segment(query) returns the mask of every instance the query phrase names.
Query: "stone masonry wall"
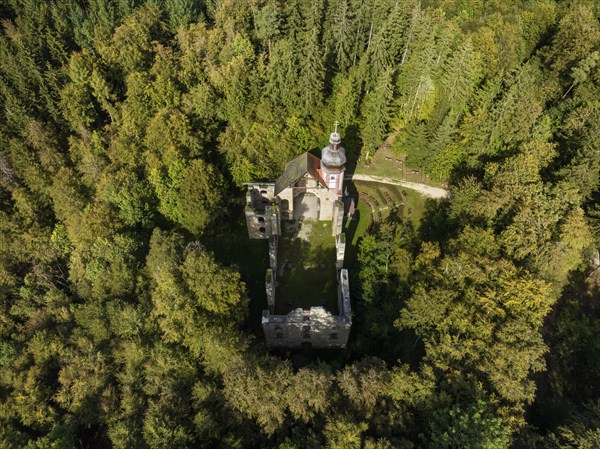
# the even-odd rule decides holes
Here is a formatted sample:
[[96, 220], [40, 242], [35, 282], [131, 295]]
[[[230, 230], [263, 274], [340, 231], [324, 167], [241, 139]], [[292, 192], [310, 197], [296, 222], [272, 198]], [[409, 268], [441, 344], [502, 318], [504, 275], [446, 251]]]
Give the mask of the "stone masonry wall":
[[335, 316], [320, 305], [306, 310], [299, 308], [284, 316], [271, 315], [263, 316], [262, 324], [265, 335], [267, 346], [272, 347], [298, 348], [308, 344], [313, 347], [324, 348], [336, 348], [345, 347], [349, 337], [351, 325], [351, 320], [344, 316]]

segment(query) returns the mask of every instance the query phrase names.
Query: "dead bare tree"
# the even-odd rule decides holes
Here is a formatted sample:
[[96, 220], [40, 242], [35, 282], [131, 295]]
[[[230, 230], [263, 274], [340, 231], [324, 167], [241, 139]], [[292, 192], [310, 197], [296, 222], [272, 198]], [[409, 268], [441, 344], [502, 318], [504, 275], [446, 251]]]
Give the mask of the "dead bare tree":
[[16, 181], [16, 177], [8, 159], [3, 151], [0, 151], [0, 183], [4, 184], [5, 183], [12, 183]]

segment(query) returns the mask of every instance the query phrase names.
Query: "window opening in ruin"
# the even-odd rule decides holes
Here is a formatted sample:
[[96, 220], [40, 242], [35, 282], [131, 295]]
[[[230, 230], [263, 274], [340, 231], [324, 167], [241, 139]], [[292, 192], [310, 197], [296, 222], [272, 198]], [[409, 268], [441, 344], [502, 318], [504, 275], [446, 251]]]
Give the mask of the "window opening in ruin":
[[265, 221], [264, 217], [258, 217], [258, 221], [261, 223], [264, 223]]
[[260, 227], [259, 230], [259, 232], [264, 234], [266, 231], [265, 227]]
[[306, 325], [302, 327], [302, 338], [310, 338], [310, 333], [311, 327], [308, 325]]

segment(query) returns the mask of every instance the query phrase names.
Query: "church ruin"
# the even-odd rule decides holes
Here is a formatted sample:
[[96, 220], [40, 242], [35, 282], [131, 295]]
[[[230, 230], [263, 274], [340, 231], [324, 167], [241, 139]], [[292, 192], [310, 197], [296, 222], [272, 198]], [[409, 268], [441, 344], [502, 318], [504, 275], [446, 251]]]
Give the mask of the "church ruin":
[[263, 311], [262, 323], [267, 345], [274, 348], [281, 347], [289, 348], [307, 346], [322, 348], [338, 348], [346, 346], [352, 322], [348, 277], [348, 270], [344, 268], [345, 236], [343, 232], [344, 208], [342, 201], [346, 157], [337, 128], [330, 136], [329, 145], [322, 149], [321, 159], [306, 152], [288, 163], [280, 177], [273, 183], [247, 183], [246, 207], [245, 212], [249, 239], [268, 239], [269, 263], [265, 278], [268, 310]]

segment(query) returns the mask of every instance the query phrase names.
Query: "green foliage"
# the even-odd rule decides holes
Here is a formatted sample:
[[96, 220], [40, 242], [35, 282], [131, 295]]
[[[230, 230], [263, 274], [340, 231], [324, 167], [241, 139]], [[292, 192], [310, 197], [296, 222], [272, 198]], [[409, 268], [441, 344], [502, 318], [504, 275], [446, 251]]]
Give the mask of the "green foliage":
[[169, 19], [171, 30], [176, 31], [181, 28], [186, 28], [197, 19], [201, 6], [200, 2], [197, 0], [166, 0], [164, 3], [164, 7]]
[[152, 42], [159, 34], [164, 25], [161, 20], [162, 12], [156, 4], [149, 3], [139, 8], [126, 18], [122, 25], [118, 26], [115, 30], [111, 40], [95, 42], [95, 45], [102, 56], [109, 64], [116, 64], [118, 68], [128, 73], [147, 68], [151, 62]]
[[599, 413], [598, 403], [587, 402], [582, 409], [577, 411], [571, 416], [567, 425], [561, 426], [556, 434], [552, 435], [547, 444], [547, 449], [590, 449], [596, 447], [600, 442], [600, 430], [598, 425]]
[[267, 434], [271, 434], [281, 427], [285, 418], [285, 402], [280, 400], [281, 395], [288, 385], [291, 372], [289, 364], [279, 364], [270, 359], [260, 360], [247, 359], [243, 361], [239, 360], [224, 374], [224, 395], [234, 407], [254, 420]]
[[597, 43], [600, 38], [600, 26], [591, 6], [582, 2], [568, 12], [560, 19], [558, 29], [553, 38], [553, 44], [547, 56], [552, 68], [556, 70], [563, 70], [571, 66], [574, 62], [588, 55], [590, 51]]
[[[543, 448], [598, 447], [598, 347], [597, 272], [588, 264], [599, 243], [600, 135], [600, 27], [597, 4], [587, 0], [559, 1], [368, 0], [296, 1], [101, 0], [5, 1], [0, 4], [0, 429], [0, 446], [8, 448], [116, 447], [141, 449], [178, 447], [507, 448], [518, 429]], [[261, 283], [206, 250], [222, 223], [239, 220], [235, 187], [250, 181], [273, 180], [294, 156], [320, 147], [337, 119], [349, 155], [370, 156], [384, 144], [407, 158], [406, 163], [447, 184], [451, 193], [444, 204], [427, 206], [418, 232], [393, 216], [361, 237], [357, 256], [350, 254], [354, 330], [347, 350], [318, 354], [319, 362], [301, 361], [310, 352], [265, 354], [256, 318], [248, 319], [251, 289]]]
[[177, 207], [180, 217], [178, 221], [184, 227], [195, 234], [199, 234], [213, 222], [219, 214], [225, 212], [225, 199], [222, 193], [225, 185], [222, 175], [212, 166], [200, 160], [195, 160], [184, 170], [177, 200]]
[[106, 199], [104, 200], [118, 209], [118, 216], [125, 224], [133, 226], [138, 224], [144, 227], [149, 227], [152, 223], [155, 210], [155, 199], [150, 184], [144, 179], [140, 180], [133, 173], [123, 170], [113, 174], [108, 174], [98, 187], [99, 193]]
[[393, 68], [385, 68], [379, 76], [377, 84], [372, 92], [367, 93], [363, 101], [361, 112], [364, 120], [363, 123], [362, 133], [364, 144], [366, 151], [365, 159], [368, 160], [369, 153], [374, 151], [383, 140], [386, 134], [387, 126], [390, 116], [390, 103], [393, 95], [392, 84]]
[[154, 283], [152, 298], [154, 306], [153, 314], [157, 317], [165, 341], [179, 342], [195, 351], [204, 326], [218, 326], [227, 328], [243, 320], [247, 299], [244, 285], [239, 283], [239, 273], [231, 269], [221, 267], [214, 260], [199, 244], [189, 244], [184, 251], [182, 235], [171, 234], [155, 229], [151, 238], [147, 264], [150, 276]]
[[325, 430], [325, 434], [327, 441], [327, 447], [331, 449], [339, 449], [346, 448], [357, 449], [361, 447], [361, 434], [369, 428], [366, 423], [362, 422], [357, 424], [347, 419], [339, 418], [334, 420], [330, 420], [326, 425]]
[[382, 360], [373, 358], [363, 360], [345, 368], [343, 371], [338, 374], [338, 382], [344, 398], [355, 411], [362, 413], [365, 418], [371, 418], [376, 411], [376, 407], [381, 404], [382, 400], [388, 393], [390, 382], [390, 374]]
[[155, 188], [156, 194], [160, 202], [159, 209], [165, 216], [180, 224], [194, 234], [201, 234], [215, 219], [220, 211], [224, 210], [222, 191], [224, 187], [224, 181], [221, 175], [211, 165], [199, 160], [190, 161], [189, 165], [182, 159], [176, 157], [169, 165], [161, 170], [152, 169], [149, 179]]
[[535, 388], [528, 376], [544, 368], [543, 354], [547, 351], [540, 334], [539, 330], [554, 301], [549, 286], [525, 271], [518, 269], [509, 261], [498, 258], [499, 248], [491, 232], [466, 227], [457, 240], [450, 242], [450, 251], [442, 258], [433, 246], [415, 261], [417, 283], [413, 295], [402, 312], [398, 325], [415, 330], [425, 343], [426, 359], [440, 371], [470, 371], [504, 400], [516, 403], [533, 401]]
[[189, 248], [181, 269], [182, 276], [190, 291], [194, 296], [197, 304], [204, 309], [212, 313], [233, 318], [237, 314], [233, 312], [237, 309], [238, 313], [242, 313], [245, 299], [245, 292], [239, 290], [239, 274], [232, 270], [226, 270], [221, 267], [205, 252]]
[[360, 278], [362, 288], [361, 295], [362, 300], [368, 302], [379, 301], [385, 294], [385, 288], [394, 288], [388, 285], [395, 280], [408, 281], [412, 259], [411, 252], [413, 248], [415, 236], [411, 225], [397, 221], [392, 215], [389, 220], [378, 229], [376, 234], [368, 234], [364, 236], [360, 243], [358, 259], [362, 266]]
[[507, 449], [510, 444], [510, 430], [504, 425], [500, 419], [490, 416], [483, 401], [467, 405], [456, 404], [447, 409], [441, 409], [436, 411], [431, 422], [431, 447], [437, 449], [446, 449], [462, 447], [477, 449]]

